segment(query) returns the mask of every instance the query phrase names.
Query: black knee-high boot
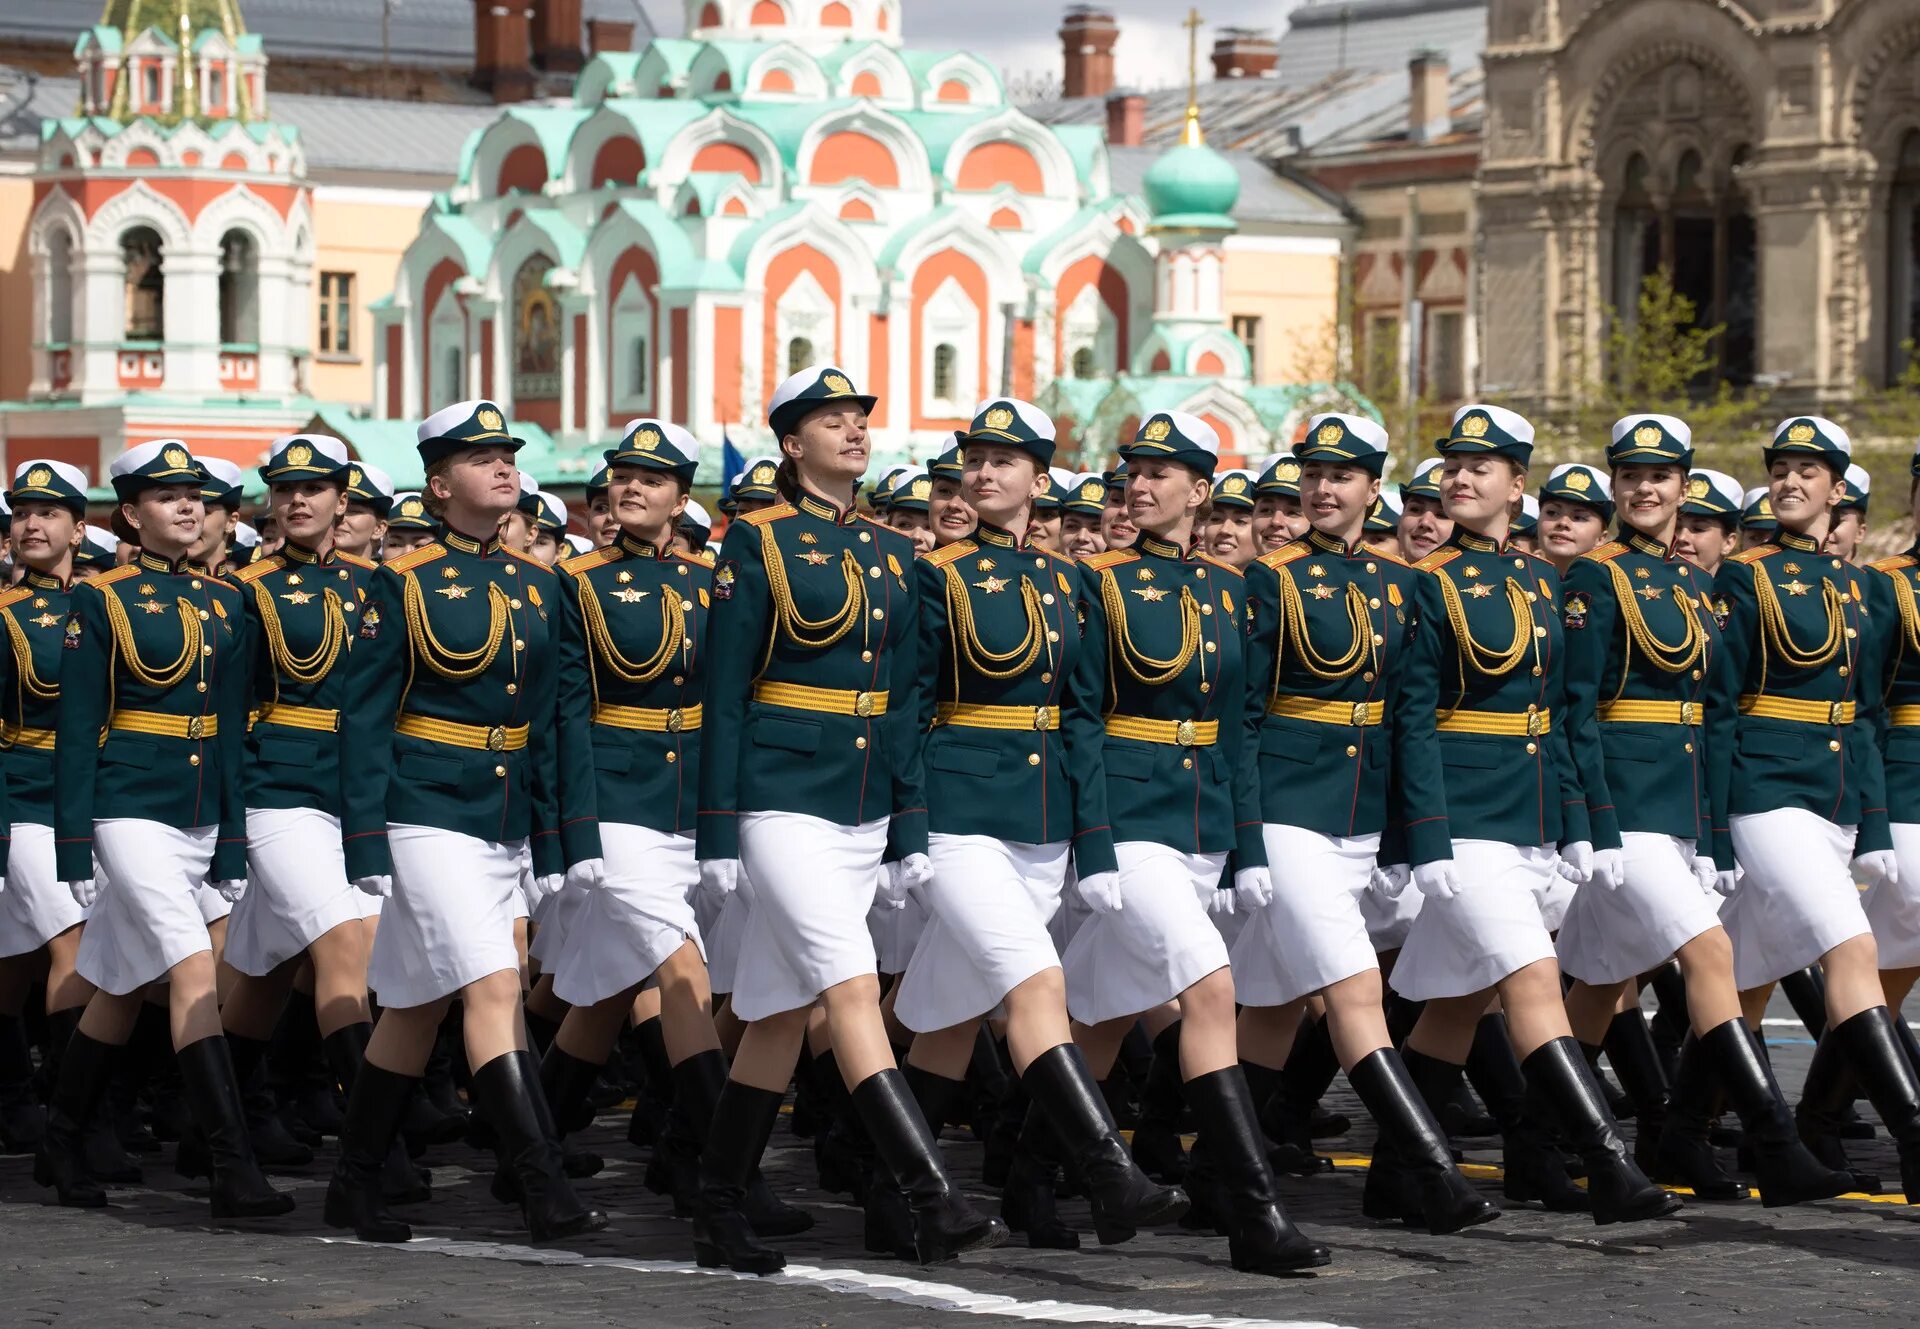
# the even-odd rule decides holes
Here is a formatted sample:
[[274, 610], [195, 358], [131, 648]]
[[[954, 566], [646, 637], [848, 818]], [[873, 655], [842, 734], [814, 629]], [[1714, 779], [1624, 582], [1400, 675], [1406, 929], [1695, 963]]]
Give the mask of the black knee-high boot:
[[1686, 988], [1684, 974], [1676, 960], [1670, 959], [1641, 977], [1643, 984], [1652, 988], [1657, 1000], [1656, 1010], [1649, 1022], [1649, 1030], [1671, 1086], [1677, 1081], [1679, 1051], [1690, 1031], [1690, 1017], [1686, 1003]]
[[1348, 1077], [1380, 1129], [1373, 1162], [1368, 1169], [1362, 1210], [1370, 1217], [1423, 1222], [1431, 1234], [1443, 1235], [1495, 1219], [1501, 1210], [1475, 1192], [1454, 1163], [1445, 1136], [1424, 1101], [1400, 1055], [1388, 1046], [1368, 1055], [1353, 1067]]
[[[850, 1098], [865, 1125], [878, 1157], [911, 1209], [914, 1244], [919, 1263], [930, 1264], [970, 1251], [1002, 1245], [1010, 1234], [1000, 1220], [977, 1211], [949, 1178], [932, 1134], [916, 1102], [906, 1076], [892, 1069], [871, 1074], [852, 1090]], [[947, 1081], [957, 1089], [958, 1081]]]
[[[400, 1137], [402, 1125], [419, 1092], [419, 1079], [385, 1069], [364, 1059], [364, 1045], [348, 1091], [348, 1107], [339, 1139], [340, 1151], [326, 1194], [323, 1217], [330, 1226], [353, 1230], [360, 1239], [373, 1242], [404, 1242], [411, 1239], [411, 1227], [387, 1210], [382, 1177], [395, 1153], [406, 1161]], [[344, 1059], [345, 1053], [336, 1051], [336, 1057]], [[329, 1043], [330, 1051], [341, 1045]]]
[[1178, 1184], [1185, 1175], [1187, 1162], [1180, 1136], [1180, 1114], [1185, 1101], [1179, 1059], [1181, 1021], [1175, 1021], [1153, 1039], [1153, 1056], [1140, 1096], [1139, 1118], [1132, 1140], [1133, 1156], [1143, 1172], [1164, 1184]]
[[1523, 1067], [1528, 1080], [1551, 1107], [1568, 1145], [1586, 1161], [1592, 1210], [1596, 1225], [1663, 1217], [1680, 1209], [1680, 1200], [1650, 1182], [1634, 1163], [1575, 1039], [1568, 1036], [1548, 1041], [1529, 1055]]
[[[313, 1162], [314, 1151], [294, 1138], [279, 1115], [276, 1100], [268, 1086], [265, 1059], [271, 1043], [228, 1032], [225, 1037], [236, 1080], [241, 1089], [248, 1140], [255, 1160], [262, 1166], [303, 1167]], [[194, 1178], [208, 1175], [210, 1167], [206, 1144], [191, 1127], [184, 1132], [176, 1148], [175, 1171], [184, 1177]]]
[[1312, 1114], [1310, 1104], [1305, 1111], [1297, 1110], [1297, 1101], [1282, 1102], [1289, 1097], [1284, 1071], [1242, 1059], [1241, 1064], [1263, 1131], [1270, 1144], [1268, 1154], [1273, 1170], [1282, 1175], [1307, 1176], [1333, 1171], [1333, 1160], [1315, 1153], [1312, 1143]]
[[258, 1167], [247, 1132], [244, 1103], [226, 1037], [213, 1034], [178, 1050], [182, 1082], [194, 1126], [202, 1137], [211, 1174], [211, 1200], [214, 1219], [269, 1217], [289, 1212], [294, 1206], [294, 1197], [274, 1190]]
[[1080, 1249], [1080, 1235], [1059, 1217], [1057, 1203], [1060, 1173], [1059, 1148], [1040, 1103], [1032, 1102], [1029, 1106], [1002, 1197], [1001, 1215], [1011, 1232], [1024, 1236], [1030, 1249]]
[[655, 1143], [669, 1113], [673, 1089], [672, 1064], [667, 1054], [661, 1020], [656, 1015], [634, 1027], [634, 1040], [643, 1072], [642, 1084], [635, 1094], [635, 1105], [628, 1125], [628, 1141], [636, 1147], [650, 1147]]
[[[1321, 1109], [1320, 1102], [1340, 1071], [1327, 1020], [1304, 1017], [1280, 1072], [1277, 1093], [1262, 1107], [1262, 1122], [1271, 1137], [1293, 1139], [1299, 1133], [1307, 1139], [1339, 1137], [1352, 1128], [1348, 1117]], [[1284, 1122], [1284, 1130], [1277, 1134], [1273, 1126]]]
[[[864, 1206], [863, 1240], [867, 1252], [907, 1260], [918, 1259], [913, 1217], [905, 1192], [890, 1173], [883, 1158], [877, 1156], [873, 1161]], [[900, 1072], [919, 1112], [936, 1144], [947, 1116], [966, 1091], [967, 1084], [903, 1062]]]
[[327, 1136], [336, 1136], [343, 1125], [344, 1100], [337, 1093], [337, 1082], [319, 1030], [313, 994], [294, 990], [276, 1027], [267, 1058], [270, 1084], [280, 1106], [281, 1115], [298, 1141], [314, 1146]]
[[451, 1143], [462, 1138], [468, 1130], [471, 1110], [457, 1092], [454, 1073], [455, 1051], [461, 1033], [457, 1012], [450, 1012], [437, 1031], [422, 1077], [413, 1081], [413, 1097], [402, 1124], [402, 1135], [410, 1155], [417, 1156], [433, 1145]]
[[490, 1119], [504, 1155], [518, 1183], [518, 1196], [529, 1233], [535, 1241], [561, 1238], [606, 1227], [605, 1215], [584, 1205], [575, 1194], [564, 1170], [558, 1137], [540, 1081], [539, 1066], [530, 1051], [513, 1051], [497, 1056], [473, 1072], [473, 1083], [479, 1091], [481, 1109]]
[[1783, 976], [1777, 984], [1811, 1037], [1818, 1041], [1826, 1032], [1826, 985], [1824, 973], [1815, 965]]
[[1697, 1199], [1709, 1202], [1732, 1202], [1747, 1199], [1749, 1188], [1724, 1171], [1717, 1160], [1710, 1138], [1710, 1123], [1720, 1115], [1724, 1101], [1713, 1055], [1701, 1046], [1700, 1039], [1689, 1033], [1680, 1046], [1675, 1073], [1669, 1095], [1667, 1116], [1649, 1175], [1661, 1182], [1690, 1188]]
[[1079, 1049], [1070, 1042], [1049, 1050], [1031, 1062], [1021, 1079], [1031, 1097], [1045, 1112], [1051, 1132], [1091, 1198], [1096, 1235], [1103, 1246], [1131, 1239], [1138, 1229], [1175, 1221], [1188, 1209], [1188, 1198], [1179, 1188], [1155, 1185], [1136, 1164], [1119, 1135]]
[[78, 1008], [71, 1012], [58, 1012], [55, 1018], [70, 1017], [73, 1026], [64, 1043], [59, 1068], [49, 1100], [47, 1122], [32, 1173], [37, 1184], [54, 1188], [60, 1204], [71, 1207], [104, 1207], [107, 1194], [90, 1167], [84, 1139], [96, 1120], [105, 1116], [103, 1101], [120, 1048], [90, 1038], [78, 1030]]
[[1538, 1098], [1530, 1094], [1531, 1085], [1512, 1048], [1504, 1015], [1495, 1013], [1479, 1020], [1466, 1067], [1467, 1074], [1498, 1126], [1502, 1137], [1504, 1165], [1503, 1195], [1516, 1203], [1538, 1202], [1551, 1212], [1590, 1212], [1590, 1195], [1573, 1184], [1553, 1131], [1551, 1117]]
[[785, 1255], [761, 1241], [740, 1205], [785, 1094], [761, 1089], [729, 1079], [718, 1096], [699, 1166], [700, 1186], [692, 1227], [696, 1260], [704, 1268], [726, 1267], [742, 1273], [771, 1274], [785, 1267]]
[[865, 1205], [874, 1157], [873, 1145], [853, 1103], [833, 1051], [816, 1056], [817, 1088], [820, 1092], [825, 1125], [817, 1131], [812, 1144], [820, 1189], [849, 1195], [855, 1203]]
[[44, 1136], [46, 1123], [45, 1111], [33, 1091], [33, 1068], [23, 1020], [16, 1016], [0, 1015], [0, 1154], [30, 1154], [36, 1152]]
[[1821, 1045], [1834, 1039], [1867, 1097], [1871, 1102], [1899, 1150], [1902, 1188], [1910, 1203], [1920, 1202], [1920, 1080], [1896, 1027], [1896, 1017], [1884, 1006], [1874, 1006], [1829, 1029]]
[[1855, 1179], [1854, 1189], [1877, 1194], [1883, 1188], [1880, 1176], [1852, 1167], [1844, 1145], [1844, 1122], [1858, 1091], [1858, 1081], [1839, 1040], [1822, 1038], [1816, 1048], [1804, 1078], [1802, 1093], [1795, 1111], [1797, 1133], [1816, 1159], [1829, 1168], [1848, 1171]]
[[[372, 1038], [373, 1024], [362, 1022], [344, 1026], [323, 1038], [322, 1045], [333, 1081], [348, 1098], [367, 1065], [366, 1052]], [[431, 1198], [431, 1173], [425, 1168], [414, 1165], [397, 1133], [389, 1133], [390, 1144], [380, 1174], [381, 1195], [389, 1203], [419, 1203]], [[418, 1087], [418, 1081], [410, 1077], [397, 1077], [405, 1080], [404, 1088], [409, 1100]], [[346, 1128], [344, 1113], [340, 1129], [343, 1134]], [[404, 1114], [407, 1104], [403, 1103], [400, 1110]]]
[[1736, 1016], [1700, 1037], [1699, 1044], [1713, 1059], [1730, 1101], [1741, 1119], [1753, 1154], [1762, 1202], [1770, 1208], [1844, 1194], [1854, 1186], [1852, 1174], [1822, 1166], [1798, 1139], [1793, 1122], [1771, 1070], [1760, 1053], [1759, 1040], [1743, 1019]]
[[1634, 1150], [1636, 1163], [1644, 1171], [1653, 1172], [1670, 1096], [1668, 1080], [1644, 1018], [1638, 1009], [1615, 1013], [1601, 1045], [1633, 1110], [1635, 1122]]
[[1313, 1243], [1293, 1225], [1282, 1208], [1249, 1090], [1237, 1064], [1187, 1081], [1186, 1089], [1208, 1149], [1213, 1154], [1226, 1195], [1226, 1212], [1218, 1216], [1227, 1230], [1232, 1266], [1244, 1272], [1274, 1274], [1298, 1272], [1327, 1264], [1332, 1258], [1326, 1249]]

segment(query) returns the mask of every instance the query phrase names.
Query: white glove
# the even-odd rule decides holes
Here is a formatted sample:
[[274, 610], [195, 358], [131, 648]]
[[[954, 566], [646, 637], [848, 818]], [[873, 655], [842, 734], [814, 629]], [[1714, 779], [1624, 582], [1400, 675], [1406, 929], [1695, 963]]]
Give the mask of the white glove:
[[1591, 879], [1593, 871], [1593, 851], [1589, 841], [1578, 841], [1562, 844], [1554, 865], [1555, 871], [1566, 880], [1576, 885], [1584, 885]]
[[606, 866], [604, 858], [594, 857], [577, 862], [568, 868], [564, 880], [565, 886], [587, 890], [596, 889], [604, 884], [606, 879]]
[[1249, 913], [1269, 906], [1275, 897], [1269, 869], [1265, 865], [1239, 869], [1234, 875], [1234, 893], [1237, 898], [1237, 907]]
[[353, 885], [362, 892], [370, 896], [390, 899], [393, 891], [393, 878], [391, 874], [378, 874], [354, 879]]
[[920, 898], [922, 890], [933, 878], [933, 870], [928, 854], [913, 853], [898, 862], [888, 865], [889, 874], [898, 879], [902, 906], [908, 898]]
[[1892, 850], [1876, 850], [1853, 858], [1851, 866], [1856, 880], [1870, 888], [1883, 884], [1889, 886], [1897, 885], [1900, 876], [1896, 856]]
[[1624, 854], [1622, 848], [1595, 850], [1593, 858], [1591, 882], [1608, 891], [1617, 891], [1624, 883], [1625, 877]]
[[1236, 895], [1234, 890], [1216, 885], [1212, 888], [1200, 887], [1198, 893], [1203, 907], [1209, 914], [1219, 916], [1232, 916], [1236, 911]]
[[1120, 912], [1124, 906], [1117, 872], [1109, 871], [1078, 878], [1077, 889], [1082, 900], [1095, 915], [1105, 915]]
[[66, 884], [75, 902], [82, 908], [91, 908], [97, 900], [99, 891], [96, 878], [70, 881]]
[[698, 865], [700, 889], [716, 900], [722, 900], [737, 889], [741, 875], [741, 861], [737, 858], [703, 859]]
[[1692, 860], [1691, 869], [1704, 894], [1711, 895], [1718, 893], [1720, 872], [1710, 855], [1697, 855]]
[[237, 904], [245, 894], [248, 887], [248, 879], [242, 878], [213, 882], [209, 884], [228, 904]]
[[1716, 879], [1715, 887], [1724, 898], [1733, 898], [1740, 886], [1743, 875], [1738, 869], [1718, 871]]
[[1460, 884], [1453, 860], [1443, 859], [1417, 865], [1410, 870], [1412, 883], [1425, 899], [1440, 900], [1450, 899], [1459, 893]]
[[536, 900], [542, 900], [555, 894], [562, 888], [566, 879], [563, 873], [535, 875], [532, 880]]
[[1411, 880], [1411, 874], [1408, 866], [1403, 863], [1383, 867], [1376, 865], [1370, 873], [1369, 888], [1384, 899], [1396, 900], [1402, 896]]

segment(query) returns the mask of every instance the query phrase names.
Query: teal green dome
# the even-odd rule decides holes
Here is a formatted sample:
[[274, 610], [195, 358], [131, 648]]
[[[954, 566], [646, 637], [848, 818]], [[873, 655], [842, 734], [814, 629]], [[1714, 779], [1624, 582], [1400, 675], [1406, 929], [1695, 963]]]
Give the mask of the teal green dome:
[[1142, 186], [1152, 214], [1154, 229], [1236, 229], [1231, 216], [1242, 186], [1236, 169], [1222, 154], [1203, 144], [1196, 115], [1191, 111], [1180, 143], [1162, 154], [1147, 171]]

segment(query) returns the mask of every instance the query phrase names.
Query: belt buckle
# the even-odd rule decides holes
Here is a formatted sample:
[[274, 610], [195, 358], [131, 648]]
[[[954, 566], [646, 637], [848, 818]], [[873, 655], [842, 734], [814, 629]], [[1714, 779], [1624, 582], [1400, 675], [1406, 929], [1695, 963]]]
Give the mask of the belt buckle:
[[684, 726], [684, 714], [681, 708], [676, 707], [667, 709], [665, 723], [667, 733], [680, 733]]
[[496, 725], [488, 728], [486, 734], [486, 750], [497, 753], [504, 751], [506, 747], [506, 727]]
[[1352, 706], [1350, 724], [1355, 727], [1363, 727], [1367, 725], [1369, 718], [1369, 704], [1365, 702], [1354, 702]]
[[854, 693], [853, 708], [853, 715], [862, 718], [869, 718], [874, 712], [874, 697], [872, 693], [863, 691]]
[[1188, 719], [1182, 719], [1175, 724], [1175, 743], [1180, 746], [1189, 747], [1195, 743], [1197, 735], [1197, 727], [1195, 721]]
[[1697, 716], [1696, 703], [1690, 701], [1680, 702], [1680, 723], [1686, 726], [1693, 726], [1699, 723]]
[[199, 740], [204, 737], [205, 729], [205, 717], [195, 716], [187, 718], [186, 727], [186, 735], [188, 739]]
[[1538, 737], [1543, 731], [1544, 716], [1536, 711], [1529, 711], [1526, 716], [1526, 732], [1528, 737]]
[[1034, 708], [1033, 728], [1037, 731], [1047, 730], [1051, 727], [1052, 711], [1047, 705]]
[[1836, 726], [1845, 723], [1843, 718], [1845, 702], [1831, 702], [1829, 706], [1829, 723]]

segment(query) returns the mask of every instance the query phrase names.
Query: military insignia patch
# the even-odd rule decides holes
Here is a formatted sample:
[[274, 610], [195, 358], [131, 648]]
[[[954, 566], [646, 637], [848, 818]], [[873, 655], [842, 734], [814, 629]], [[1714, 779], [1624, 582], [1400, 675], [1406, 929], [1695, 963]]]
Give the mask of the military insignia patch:
[[71, 650], [78, 649], [81, 643], [82, 633], [82, 626], [77, 613], [68, 617], [63, 644], [63, 648]]
[[1724, 630], [1730, 618], [1730, 602], [1724, 597], [1715, 597], [1712, 603], [1712, 612], [1718, 626]]
[[1465, 437], [1478, 439], [1484, 437], [1488, 432], [1491, 423], [1487, 416], [1475, 414], [1467, 417], [1461, 421], [1458, 427], [1459, 433]]
[[51, 613], [42, 613], [29, 621], [40, 627], [49, 628], [58, 625], [61, 621], [58, 616]]
[[800, 543], [810, 545], [817, 543], [817, 536], [811, 532], [801, 532], [798, 538]]
[[1144, 438], [1150, 442], [1162, 442], [1170, 436], [1172, 427], [1170, 421], [1165, 418], [1155, 418], [1146, 427], [1143, 433]]
[[227, 618], [227, 612], [222, 602], [216, 599], [212, 603], [212, 609], [215, 615], [223, 620]]
[[904, 574], [902, 565], [894, 554], [889, 553], [886, 557], [886, 562], [890, 572], [897, 577], [903, 576]]
[[1235, 603], [1230, 593], [1223, 590], [1221, 593], [1221, 598], [1222, 604], [1226, 612], [1230, 615], [1235, 612]]
[[139, 594], [149, 596], [155, 594], [155, 589], [153, 585], [149, 583], [141, 583], [137, 589]]
[[304, 444], [294, 444], [288, 448], [285, 458], [288, 465], [297, 468], [307, 467], [313, 456], [311, 448]]
[[835, 395], [851, 395], [852, 389], [850, 381], [842, 375], [836, 374], [828, 374], [822, 378], [822, 385], [828, 393]]
[[26, 478], [27, 486], [31, 488], [44, 488], [50, 484], [52, 474], [49, 469], [42, 467], [37, 467], [29, 471]]
[[716, 600], [725, 601], [732, 599], [737, 572], [737, 561], [727, 560], [722, 562], [716, 571], [713, 589], [713, 595]]
[[369, 640], [377, 638], [381, 622], [380, 607], [376, 604], [368, 607], [361, 621], [359, 635], [362, 639]]
[[1565, 602], [1563, 613], [1563, 626], [1569, 630], [1578, 630], [1586, 628], [1590, 609], [1590, 599], [1583, 593], [1569, 594]]
[[1400, 586], [1396, 583], [1390, 583], [1387, 589], [1387, 595], [1391, 604], [1397, 608], [1403, 605], [1404, 601]]
[[539, 608], [543, 605], [543, 601], [537, 587], [533, 586], [528, 586], [527, 593], [528, 598], [535, 607]]
[[1071, 585], [1063, 572], [1056, 572], [1056, 578], [1057, 584], [1063, 594], [1072, 594]]
[[503, 418], [497, 411], [490, 409], [482, 409], [477, 416], [477, 422], [484, 430], [497, 431], [503, 427]]
[[1565, 481], [1568, 488], [1577, 492], [1583, 492], [1589, 489], [1592, 482], [1590, 477], [1584, 470], [1574, 470], [1567, 473]]

